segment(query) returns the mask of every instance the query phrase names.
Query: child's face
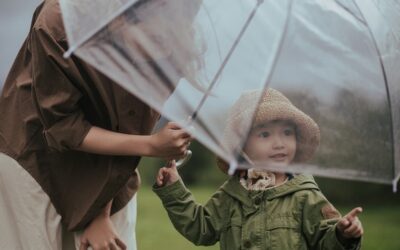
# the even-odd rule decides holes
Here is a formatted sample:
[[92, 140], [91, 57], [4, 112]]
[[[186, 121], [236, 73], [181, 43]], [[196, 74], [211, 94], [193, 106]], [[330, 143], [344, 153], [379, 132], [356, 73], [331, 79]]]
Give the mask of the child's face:
[[255, 127], [250, 133], [244, 149], [245, 152], [253, 162], [261, 164], [266, 162], [287, 165], [291, 163], [295, 156], [296, 150], [296, 139], [295, 126], [287, 121], [278, 120], [260, 124]]

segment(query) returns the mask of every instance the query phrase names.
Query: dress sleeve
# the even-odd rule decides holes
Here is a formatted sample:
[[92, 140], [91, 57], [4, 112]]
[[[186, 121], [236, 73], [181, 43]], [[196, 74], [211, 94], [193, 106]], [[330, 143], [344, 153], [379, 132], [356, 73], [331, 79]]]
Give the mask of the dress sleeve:
[[354, 240], [349, 244], [343, 245], [338, 239], [336, 233], [336, 225], [341, 217], [340, 213], [336, 210], [332, 204], [324, 197], [320, 191], [310, 191], [305, 198], [303, 208], [303, 224], [302, 228], [303, 234], [307, 241], [309, 248], [314, 249], [334, 250], [338, 249], [345, 250], [356, 250], [361, 248], [361, 239]]
[[182, 234], [183, 236], [196, 245], [213, 245], [219, 241], [219, 237], [224, 223], [224, 219], [228, 212], [223, 210], [230, 206], [226, 204], [227, 199], [224, 199], [224, 195], [222, 191], [217, 191], [204, 206], [195, 202], [194, 198], [189, 190], [184, 185], [180, 180], [168, 186], [159, 188], [154, 185], [153, 190], [159, 197], [168, 213], [168, 215], [176, 230]]
[[77, 84], [79, 77], [79, 71], [71, 58], [67, 59], [62, 58], [65, 50], [61, 43], [55, 39], [43, 29], [37, 28], [31, 34], [31, 47], [33, 64], [32, 71], [33, 80], [32, 89], [33, 101], [36, 107], [41, 121], [44, 127], [44, 137], [49, 147], [58, 151], [72, 150], [79, 146], [90, 129], [91, 125], [85, 118], [83, 113], [79, 106], [82, 95]]

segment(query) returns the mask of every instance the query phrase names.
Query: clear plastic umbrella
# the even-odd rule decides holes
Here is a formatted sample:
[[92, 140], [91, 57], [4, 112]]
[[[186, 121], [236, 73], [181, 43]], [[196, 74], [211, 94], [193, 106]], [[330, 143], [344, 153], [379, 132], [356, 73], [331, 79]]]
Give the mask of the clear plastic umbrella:
[[[320, 145], [314, 157], [307, 163], [289, 165], [285, 171], [298, 172], [309, 172], [317, 175], [390, 184], [395, 188], [400, 175], [400, 28], [400, 1], [368, 0], [283, 0], [277, 1], [241, 0], [60, 0], [62, 12], [70, 48], [66, 53], [66, 57], [72, 53], [89, 63], [160, 112], [168, 119], [180, 122], [182, 126], [191, 126], [194, 137], [228, 163], [231, 171], [247, 164], [240, 161], [243, 147], [252, 122], [251, 116], [243, 122], [240, 131], [230, 136], [231, 147], [226, 145], [224, 136], [231, 108], [243, 93], [249, 90], [272, 88], [279, 90], [300, 109], [314, 119], [320, 127], [321, 135]], [[258, 91], [249, 107], [255, 113], [262, 91]]]

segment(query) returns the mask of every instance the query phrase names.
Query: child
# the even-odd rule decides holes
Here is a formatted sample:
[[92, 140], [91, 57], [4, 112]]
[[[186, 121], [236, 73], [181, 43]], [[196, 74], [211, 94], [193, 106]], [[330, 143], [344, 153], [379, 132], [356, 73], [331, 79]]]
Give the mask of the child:
[[[196, 245], [212, 245], [219, 241], [221, 249], [233, 250], [240, 249], [359, 249], [363, 228], [357, 216], [361, 212], [361, 208], [355, 208], [343, 218], [324, 196], [311, 176], [301, 175], [293, 175], [259, 169], [253, 169], [237, 171], [211, 198], [204, 206], [196, 204], [190, 192], [186, 188], [180, 178], [173, 162], [169, 166], [160, 169], [154, 190], [161, 199], [176, 229]], [[320, 132], [317, 124], [308, 116], [298, 109], [284, 96], [276, 90], [269, 88], [265, 93], [254, 118], [251, 130], [243, 150], [251, 162], [270, 162], [276, 164], [286, 165], [292, 162], [303, 162], [311, 158], [319, 143]], [[250, 102], [257, 100], [257, 90], [242, 95], [234, 107], [224, 134], [228, 135], [246, 116]], [[220, 160], [217, 165], [226, 172], [227, 164]]]

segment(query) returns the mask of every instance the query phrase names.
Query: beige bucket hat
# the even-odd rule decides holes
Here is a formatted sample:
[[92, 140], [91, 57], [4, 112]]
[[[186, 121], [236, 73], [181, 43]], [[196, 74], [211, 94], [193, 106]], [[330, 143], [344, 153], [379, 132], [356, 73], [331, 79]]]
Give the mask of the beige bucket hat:
[[[250, 129], [262, 123], [277, 120], [291, 121], [296, 127], [296, 138], [297, 148], [294, 160], [295, 163], [305, 162], [312, 158], [320, 142], [320, 132], [319, 127], [315, 121], [309, 116], [296, 107], [280, 92], [270, 87], [262, 93], [259, 92], [263, 90], [254, 90], [243, 93], [231, 109], [224, 133], [223, 142], [224, 146], [233, 151], [237, 146], [231, 141], [235, 138], [243, 131], [246, 121], [252, 118], [253, 122]], [[228, 168], [228, 164], [218, 157], [217, 162], [219, 167], [223, 172], [227, 173]], [[252, 112], [257, 105], [259, 105], [255, 114]], [[259, 103], [257, 103], [261, 93], [263, 95]]]

